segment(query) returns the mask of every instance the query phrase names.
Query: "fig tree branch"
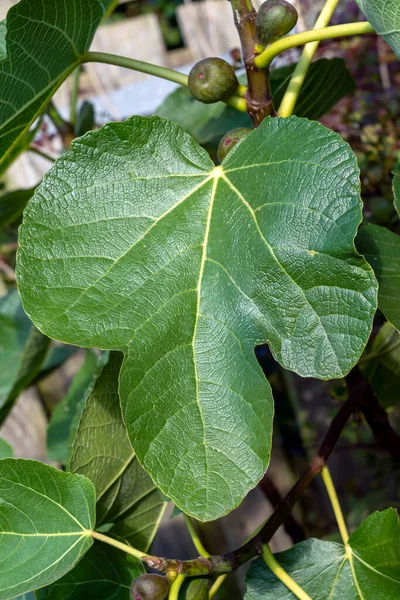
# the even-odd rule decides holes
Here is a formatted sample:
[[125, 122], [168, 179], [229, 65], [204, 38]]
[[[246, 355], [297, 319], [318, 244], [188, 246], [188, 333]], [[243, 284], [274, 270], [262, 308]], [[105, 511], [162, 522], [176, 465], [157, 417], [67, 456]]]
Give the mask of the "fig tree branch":
[[231, 0], [235, 23], [241, 42], [243, 62], [246, 69], [248, 87], [245, 97], [247, 104], [247, 110], [253, 122], [254, 126], [258, 126], [266, 116], [272, 115], [273, 110], [273, 105], [269, 82], [269, 74], [267, 70], [259, 68], [255, 62], [255, 55], [254, 50], [257, 44], [256, 23], [257, 14], [253, 7], [251, 0]]

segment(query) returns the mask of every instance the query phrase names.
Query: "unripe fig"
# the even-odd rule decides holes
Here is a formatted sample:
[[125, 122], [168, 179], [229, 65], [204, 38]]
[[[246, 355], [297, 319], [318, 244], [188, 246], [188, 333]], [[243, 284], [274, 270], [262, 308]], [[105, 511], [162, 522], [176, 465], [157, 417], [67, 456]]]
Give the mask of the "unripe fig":
[[154, 574], [143, 574], [134, 580], [131, 586], [130, 596], [132, 600], [165, 600], [169, 592], [170, 584], [169, 580], [165, 576]]
[[226, 133], [220, 141], [218, 147], [218, 159], [221, 163], [223, 160], [233, 147], [242, 141], [252, 130], [245, 127], [236, 128]]
[[239, 84], [234, 69], [225, 60], [215, 57], [211, 57], [202, 60], [195, 64], [189, 74], [188, 87], [190, 92], [194, 98], [204, 103], [214, 103], [224, 99], [233, 94], [236, 90]]
[[260, 7], [256, 20], [257, 35], [259, 43], [265, 45], [269, 44], [280, 38], [290, 32], [296, 25], [298, 18], [298, 14], [295, 7], [285, 0], [266, 0]]
[[182, 598], [185, 600], [208, 600], [209, 594], [210, 580], [206, 578], [190, 579], [184, 586], [182, 590]]

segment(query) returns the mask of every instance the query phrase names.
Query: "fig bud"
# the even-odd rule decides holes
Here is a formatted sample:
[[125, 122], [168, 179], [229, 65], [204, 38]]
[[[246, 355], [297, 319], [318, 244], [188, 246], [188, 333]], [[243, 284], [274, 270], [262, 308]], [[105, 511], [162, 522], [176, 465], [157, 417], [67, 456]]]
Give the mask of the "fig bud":
[[165, 576], [154, 574], [143, 574], [134, 580], [131, 586], [130, 596], [132, 600], [165, 600], [169, 592], [170, 584], [169, 580]]
[[190, 579], [184, 586], [182, 592], [182, 598], [185, 600], [208, 600], [209, 596], [209, 591], [210, 583], [209, 579], [206, 578]]
[[215, 57], [211, 57], [202, 60], [195, 64], [190, 72], [188, 82], [188, 87], [190, 92], [194, 98], [204, 103], [215, 103], [228, 97], [234, 93], [238, 86], [238, 81], [234, 70], [232, 66], [222, 59]]
[[218, 159], [221, 163], [223, 160], [233, 147], [242, 141], [252, 130], [245, 127], [236, 128], [226, 133], [220, 141], [218, 147]]
[[298, 14], [295, 7], [285, 0], [266, 0], [260, 7], [256, 20], [257, 35], [259, 43], [265, 45], [269, 44], [280, 38], [290, 32], [296, 25], [298, 18]]

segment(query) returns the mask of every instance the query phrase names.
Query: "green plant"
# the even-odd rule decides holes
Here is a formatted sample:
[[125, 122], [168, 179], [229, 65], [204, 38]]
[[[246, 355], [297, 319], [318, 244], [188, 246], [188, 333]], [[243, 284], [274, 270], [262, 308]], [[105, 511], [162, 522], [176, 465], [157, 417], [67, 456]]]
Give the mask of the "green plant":
[[[313, 30], [278, 39], [264, 49], [258, 43], [255, 12], [250, 0], [230, 0], [241, 42], [247, 82], [239, 85], [232, 67], [214, 57], [198, 64], [189, 76], [141, 61], [88, 50], [98, 24], [117, 4], [107, 0], [20, 0], [0, 26], [0, 173], [24, 151], [35, 151], [52, 160], [33, 144], [32, 123], [47, 112], [68, 150], [56, 162], [36, 189], [0, 196], [0, 222], [5, 228], [0, 253], [12, 288], [16, 225], [25, 211], [19, 232], [16, 271], [21, 305], [14, 289], [0, 300], [0, 333], [6, 343], [0, 347], [0, 418], [4, 421], [20, 391], [61, 364], [72, 349], [50, 345], [50, 338], [87, 349], [86, 358], [67, 396], [51, 417], [48, 440], [51, 457], [66, 466], [64, 472], [39, 462], [11, 458], [8, 445], [1, 446], [0, 475], [0, 600], [24, 596], [33, 591], [38, 599], [127, 598], [167, 597], [171, 600], [213, 597], [223, 589], [226, 576], [254, 558], [247, 576], [246, 600], [339, 598], [343, 600], [397, 600], [400, 588], [400, 526], [397, 512], [391, 507], [369, 515], [350, 535], [326, 464], [351, 416], [363, 415], [380, 447], [400, 459], [400, 439], [383, 408], [397, 404], [400, 338], [398, 217], [387, 227], [369, 225], [358, 230], [363, 215], [356, 155], [340, 136], [315, 121], [354, 86], [341, 60], [311, 62], [320, 40], [366, 33], [380, 33], [400, 57], [400, 16], [396, 1], [358, 0], [369, 22], [327, 26], [339, 0], [327, 0]], [[274, 401], [271, 386], [256, 359], [255, 346], [267, 343], [278, 380], [290, 381], [290, 372], [322, 380], [340, 379], [343, 400], [315, 457], [269, 518], [242, 546], [220, 556], [207, 553], [191, 520], [212, 521], [232, 511], [265, 474], [270, 458]], [[115, 64], [175, 81], [204, 103], [225, 101], [204, 107], [185, 92], [173, 95], [177, 121], [191, 115], [184, 127], [162, 117], [134, 117], [93, 131], [93, 109], [85, 104], [77, 116], [75, 92], [69, 123], [59, 115], [50, 98], [73, 71], [76, 93], [81, 65], [89, 62]], [[274, 557], [268, 544], [315, 476], [323, 478], [343, 543], [309, 539]], [[171, 499], [184, 514], [199, 557], [185, 561], [148, 554], [167, 500]], [[214, 164], [215, 138], [234, 128], [252, 127], [230, 153], [220, 150], [221, 165]], [[269, 73], [271, 62], [283, 50], [306, 44], [298, 64]], [[395, 210], [399, 209], [400, 188], [398, 172], [394, 181]], [[268, 42], [289, 30], [286, 24]], [[382, 389], [389, 372], [392, 384]], [[146, 568], [167, 575], [145, 574]]]

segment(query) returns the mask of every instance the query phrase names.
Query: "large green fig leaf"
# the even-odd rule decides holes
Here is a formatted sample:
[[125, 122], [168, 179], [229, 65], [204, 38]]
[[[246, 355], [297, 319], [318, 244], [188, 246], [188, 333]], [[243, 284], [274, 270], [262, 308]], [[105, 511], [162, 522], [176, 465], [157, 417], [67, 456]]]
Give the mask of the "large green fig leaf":
[[95, 492], [92, 484], [86, 477], [61, 472], [39, 462], [17, 459], [2, 459], [0, 463], [0, 600], [6, 600], [51, 583], [72, 569], [93, 543], [90, 533], [94, 525], [95, 513]]
[[24, 307], [39, 328], [57, 339], [80, 345], [122, 350], [125, 356], [120, 379], [120, 392], [124, 419], [135, 453], [158, 487], [183, 510], [199, 519], [212, 520], [233, 509], [262, 476], [269, 461], [273, 409], [270, 389], [255, 358], [254, 346], [267, 341], [277, 361], [303, 375], [327, 378], [342, 376], [356, 363], [368, 339], [376, 304], [376, 281], [368, 264], [355, 251], [353, 240], [361, 217], [358, 170], [354, 154], [338, 135], [313, 122], [300, 118], [268, 119], [231, 152], [220, 167], [214, 167], [207, 154], [179, 127], [163, 119], [134, 117], [123, 124], [111, 124], [76, 141], [71, 150], [57, 161], [28, 205], [20, 232], [18, 280]]
[[399, 393], [400, 383], [400, 334], [390, 323], [386, 322], [381, 328], [372, 343], [368, 353], [364, 357], [360, 365], [364, 375], [370, 384], [381, 404], [386, 408], [398, 404], [400, 401]]
[[96, 489], [97, 501], [97, 526], [107, 523], [113, 522], [112, 533], [116, 533], [125, 539], [133, 546], [147, 552], [152, 542], [164, 510], [165, 504], [148, 474], [141, 467], [131, 447], [122, 418], [118, 392], [118, 379], [123, 357], [120, 353], [112, 352], [108, 363], [102, 372], [87, 402], [81, 417], [73, 448], [70, 464], [70, 471], [85, 475], [92, 481]]
[[400, 59], [400, 13], [398, 0], [356, 0], [368, 20], [376, 30], [392, 48]]
[[[312, 539], [298, 544], [291, 549], [276, 555], [277, 561], [305, 591], [314, 600], [397, 600], [400, 596], [400, 533], [399, 518], [396, 510], [389, 509], [380, 513], [372, 513], [351, 536], [346, 547], [341, 544]], [[296, 598], [273, 574], [260, 558], [251, 567], [246, 579], [247, 589], [245, 600], [295, 600]]]
[[361, 228], [357, 236], [356, 243], [358, 251], [363, 254], [373, 269], [379, 284], [378, 303], [380, 309], [390, 323], [400, 330], [400, 280], [399, 276], [400, 270], [400, 236], [383, 227], [376, 225], [368, 225], [365, 227]]
[[50, 586], [39, 590], [36, 594], [37, 599], [56, 600], [128, 600], [130, 586], [133, 580], [146, 571], [140, 561], [113, 548], [102, 543], [95, 542], [92, 547], [72, 571]]
[[43, 1], [29, 0], [23, 0], [12, 7], [7, 15], [7, 57], [0, 62], [0, 163], [46, 105], [61, 83], [81, 62], [83, 56], [88, 50], [97, 26], [101, 20], [103, 9], [98, 0], [47, 0]]

